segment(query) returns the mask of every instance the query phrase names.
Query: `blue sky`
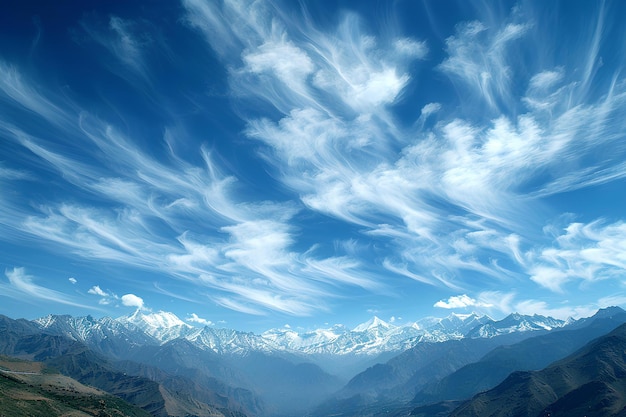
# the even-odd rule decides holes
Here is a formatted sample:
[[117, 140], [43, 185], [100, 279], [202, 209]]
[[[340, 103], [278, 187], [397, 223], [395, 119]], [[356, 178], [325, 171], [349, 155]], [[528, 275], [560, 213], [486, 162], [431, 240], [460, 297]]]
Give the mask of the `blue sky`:
[[307, 329], [337, 322], [352, 326], [374, 315], [401, 324], [424, 316], [477, 311], [499, 318], [511, 312], [548, 314], [559, 318], [586, 316], [601, 307], [626, 304], [626, 38], [625, 2], [499, 2], [435, 1], [310, 1], [298, 2], [185, 0], [181, 2], [26, 1], [6, 4], [0, 22], [0, 314], [33, 318], [50, 313], [100, 316], [129, 314], [139, 307], [147, 311], [169, 310], [188, 321], [258, 331], [286, 324]]

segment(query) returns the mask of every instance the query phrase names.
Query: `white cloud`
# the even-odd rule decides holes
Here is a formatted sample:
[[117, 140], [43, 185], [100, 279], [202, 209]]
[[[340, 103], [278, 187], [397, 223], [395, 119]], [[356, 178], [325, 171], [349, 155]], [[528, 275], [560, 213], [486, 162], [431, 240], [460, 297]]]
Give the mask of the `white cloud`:
[[278, 79], [284, 83], [290, 88], [300, 90], [304, 88], [303, 84], [307, 76], [311, 74], [314, 69], [313, 63], [304, 50], [297, 47], [291, 42], [282, 39], [278, 41], [268, 41], [253, 51], [243, 56], [243, 59], [247, 66], [249, 71], [256, 73], [262, 73], [266, 71], [273, 71]]
[[428, 51], [428, 47], [425, 41], [419, 42], [409, 38], [401, 38], [403, 39], [398, 39], [393, 43], [394, 47], [398, 53], [414, 58], [423, 59], [427, 55]]
[[548, 71], [543, 71], [535, 75], [530, 79], [529, 84], [529, 89], [534, 90], [545, 90], [552, 87], [563, 79], [564, 75], [563, 68], [557, 68], [556, 70]]
[[439, 67], [454, 78], [462, 81], [476, 97], [484, 100], [490, 107], [495, 108], [499, 99], [503, 97], [510, 101], [508, 89], [512, 78], [511, 70], [506, 62], [506, 52], [508, 44], [522, 36], [529, 30], [529, 25], [509, 23], [501, 27], [489, 28], [479, 21], [475, 21], [458, 25], [456, 35], [450, 37], [446, 40], [448, 56]]
[[211, 321], [200, 317], [195, 313], [191, 313], [189, 317], [185, 320], [188, 322], [195, 323], [206, 326], [211, 326], [215, 324]]
[[97, 302], [101, 305], [110, 305], [116, 303], [119, 298], [117, 295], [111, 292], [107, 292], [103, 290], [97, 285], [90, 288], [87, 292], [90, 294], [99, 296], [102, 298]]
[[109, 294], [105, 292], [97, 285], [92, 287], [88, 290], [88, 292], [89, 294], [98, 295], [102, 297], [105, 297]]
[[138, 309], [143, 309], [144, 305], [144, 303], [143, 299], [133, 294], [126, 294], [121, 297], [122, 304], [125, 306], [134, 307]]
[[487, 304], [472, 298], [465, 294], [461, 294], [463, 295], [449, 297], [448, 300], [441, 300], [435, 303], [434, 306], [435, 307], [447, 309], [452, 309], [472, 307], [491, 307], [491, 304]]
[[68, 280], [71, 284], [75, 284], [77, 283], [77, 279], [73, 277], [69, 277], [71, 278], [68, 278]]
[[422, 107], [420, 114], [420, 117], [424, 117], [425, 118], [441, 110], [441, 106], [442, 107], [440, 103], [428, 103]]
[[609, 224], [602, 220], [598, 220], [587, 224], [579, 223], [571, 223], [563, 229], [561, 234], [556, 236], [553, 246], [543, 248], [536, 253], [532, 252], [527, 255], [532, 263], [529, 269], [530, 278], [540, 285], [556, 292], [564, 291], [564, 287], [567, 283], [579, 281], [590, 283], [602, 280], [612, 279], [620, 280], [626, 270], [626, 223], [620, 222]]

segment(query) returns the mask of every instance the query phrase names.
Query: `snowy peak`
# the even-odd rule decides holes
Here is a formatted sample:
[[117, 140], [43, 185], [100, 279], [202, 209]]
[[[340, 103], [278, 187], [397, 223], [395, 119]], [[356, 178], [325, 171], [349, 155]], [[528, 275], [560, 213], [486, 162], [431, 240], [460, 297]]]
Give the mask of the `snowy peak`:
[[261, 334], [242, 332], [230, 329], [216, 329], [212, 327], [196, 328], [184, 322], [173, 313], [167, 312], [146, 313], [140, 310], [130, 315], [114, 319], [107, 317], [96, 319], [90, 316], [80, 317], [50, 315], [32, 321], [41, 329], [54, 334], [61, 334], [99, 347], [100, 351], [119, 356], [131, 347], [162, 344], [178, 339], [187, 341], [201, 348], [223, 354], [243, 354], [254, 351], [274, 352], [279, 351], [301, 354], [346, 355], [350, 354], [365, 355], [375, 355], [385, 352], [406, 350], [422, 342], [438, 342], [466, 338], [489, 338], [510, 333], [544, 330], [548, 331], [573, 324], [582, 325], [587, 321], [602, 317], [626, 314], [624, 310], [616, 307], [598, 311], [596, 316], [586, 319], [565, 321], [535, 314], [531, 316], [514, 313], [498, 321], [477, 313], [461, 314], [453, 313], [444, 318], [427, 317], [414, 323], [399, 326], [388, 323], [376, 316], [350, 330], [342, 325], [306, 331], [297, 331], [288, 327], [269, 330]]
[[191, 326], [185, 323], [173, 313], [161, 311], [154, 313], [145, 314], [138, 310], [130, 316], [124, 316], [117, 319], [119, 322], [126, 323], [130, 323], [142, 329], [168, 329], [176, 327], [184, 327], [191, 328]]
[[206, 326], [202, 329], [196, 330], [184, 337], [202, 349], [207, 349], [222, 354], [244, 354], [253, 351], [259, 351], [269, 353], [279, 350], [261, 336], [253, 333], [243, 332], [230, 329], [217, 329]]
[[370, 320], [355, 327], [352, 331], [355, 332], [366, 332], [374, 330], [386, 330], [397, 327], [384, 321], [376, 316], [373, 316]]
[[468, 333], [466, 337], [477, 338], [486, 338], [516, 332], [533, 331], [544, 330], [548, 331], [565, 326], [570, 322], [536, 314], [532, 316], [513, 313], [499, 321], [490, 320], [489, 322], [477, 326]]
[[423, 339], [434, 341], [441, 341], [449, 339], [456, 339], [461, 338], [477, 326], [493, 321], [489, 316], [478, 314], [473, 312], [468, 314], [463, 314], [453, 313], [444, 318], [440, 318], [428, 317], [413, 324], [414, 328], [422, 330], [424, 334]]
[[145, 314], [139, 310], [129, 316], [124, 316], [117, 319], [117, 321], [127, 326], [134, 327], [139, 329], [163, 343], [186, 335], [192, 332], [193, 327], [184, 322], [173, 313], [161, 311], [154, 313]]

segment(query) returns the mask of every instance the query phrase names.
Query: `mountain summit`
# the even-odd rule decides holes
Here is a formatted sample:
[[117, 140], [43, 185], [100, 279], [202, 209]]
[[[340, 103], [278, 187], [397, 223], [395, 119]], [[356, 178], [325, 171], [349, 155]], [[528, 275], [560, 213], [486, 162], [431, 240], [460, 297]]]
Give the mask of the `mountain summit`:
[[174, 314], [170, 312], [160, 311], [156, 313], [151, 313], [145, 314], [138, 308], [132, 315], [119, 317], [117, 321], [127, 326], [135, 327], [163, 343], [175, 339], [186, 336], [191, 333], [194, 328], [184, 322]]
[[380, 329], [388, 330], [396, 327], [384, 321], [378, 317], [374, 316], [368, 321], [358, 325], [351, 331], [356, 332], [365, 332]]

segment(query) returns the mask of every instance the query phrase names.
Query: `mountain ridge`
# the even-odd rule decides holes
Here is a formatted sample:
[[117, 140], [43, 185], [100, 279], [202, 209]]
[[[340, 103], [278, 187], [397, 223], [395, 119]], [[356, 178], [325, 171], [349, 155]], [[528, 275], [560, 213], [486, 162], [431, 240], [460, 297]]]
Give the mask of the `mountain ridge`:
[[488, 415], [494, 417], [515, 416], [566, 415], [610, 416], [626, 416], [626, 398], [623, 394], [626, 390], [626, 324], [622, 324], [615, 330], [590, 342], [572, 354], [539, 371], [517, 371], [512, 373], [499, 385], [488, 391], [478, 394], [452, 412], [450, 417], [475, 417]]
[[148, 314], [138, 310], [131, 314], [116, 318], [104, 317], [97, 320], [90, 316], [76, 317], [65, 315], [49, 315], [32, 321], [42, 330], [65, 335], [76, 340], [101, 345], [104, 353], [120, 356], [126, 352], [116, 350], [115, 346], [106, 346], [112, 337], [124, 337], [129, 340], [136, 341], [136, 345], [162, 344], [178, 338], [184, 338], [191, 341], [201, 348], [229, 354], [245, 354], [252, 351], [275, 352], [285, 352], [297, 354], [366, 355], [375, 356], [386, 352], [403, 351], [422, 342], [439, 342], [469, 338], [488, 338], [507, 333], [546, 330], [562, 327], [573, 323], [545, 316], [512, 314], [501, 320], [493, 320], [488, 316], [475, 313], [463, 314], [453, 313], [443, 318], [429, 317], [400, 326], [389, 323], [376, 316], [352, 329], [342, 325], [335, 325], [330, 328], [299, 332], [286, 328], [268, 330], [260, 334], [210, 326], [196, 327], [189, 325], [172, 313], [163, 311]]

